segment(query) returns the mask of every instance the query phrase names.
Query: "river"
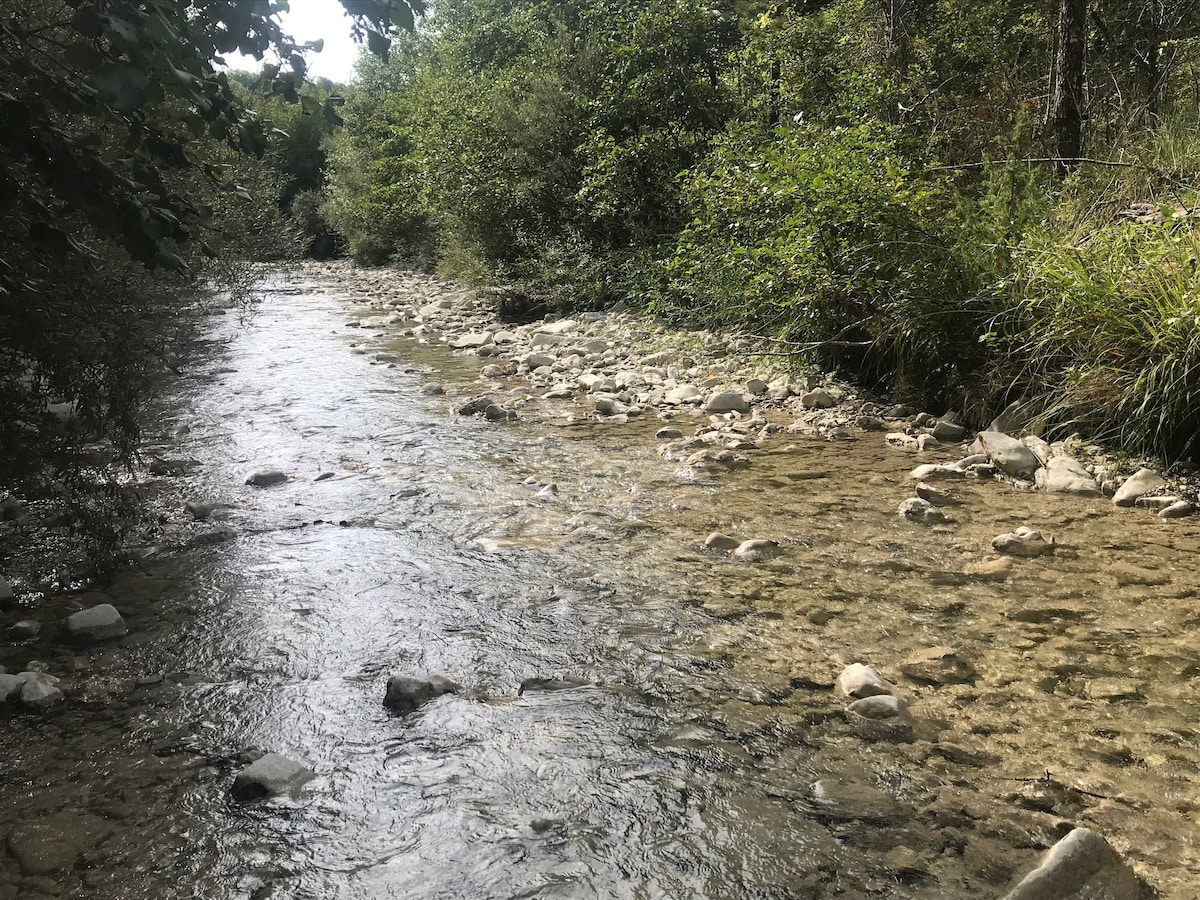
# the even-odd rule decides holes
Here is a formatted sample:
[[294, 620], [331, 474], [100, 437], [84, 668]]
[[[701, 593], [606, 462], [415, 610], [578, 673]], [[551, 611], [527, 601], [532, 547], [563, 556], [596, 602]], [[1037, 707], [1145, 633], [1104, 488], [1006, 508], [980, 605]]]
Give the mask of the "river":
[[[783, 438], [755, 453], [747, 469], [699, 477], [657, 454], [652, 414], [618, 425], [565, 419], [554, 404], [530, 403], [515, 423], [455, 416], [457, 405], [478, 392], [479, 359], [385, 332], [345, 328], [367, 291], [335, 267], [274, 275], [251, 319], [215, 317], [213, 350], [171, 396], [151, 429], [161, 451], [199, 463], [164, 495], [230, 504], [218, 517], [238, 533], [234, 540], [155, 555], [103, 587], [132, 626], [129, 637], [90, 651], [47, 640], [9, 651], [10, 671], [38, 658], [72, 687], [66, 705], [42, 714], [9, 716], [0, 735], [0, 833], [9, 828], [9, 855], [0, 857], [0, 897], [123, 898], [957, 898], [996, 897], [1073, 823], [1101, 831], [1166, 898], [1200, 896], [1197, 591], [1197, 520], [1167, 523], [1102, 501], [1043, 496], [989, 483], [963, 483], [951, 525], [925, 529], [896, 517], [914, 459], [869, 434], [849, 443]], [[871, 663], [910, 701], [917, 739], [902, 743], [866, 739], [846, 722], [830, 688], [843, 665]], [[231, 778], [254, 751], [275, 751], [310, 763], [317, 775], [297, 795], [246, 805], [229, 798]], [[985, 558], [992, 536], [1030, 523], [1059, 539], [1055, 556], [1021, 561], [1005, 582], [965, 577], [964, 565]], [[390, 671], [448, 674], [464, 687], [408, 716], [391, 714], [380, 701]], [[942, 685], [905, 677], [898, 667], [916, 651], [949, 644], [974, 674]], [[703, 550], [701, 542], [712, 531], [777, 541], [779, 555], [753, 564]], [[39, 871], [30, 844], [66, 846], [67, 871]], [[579, 688], [518, 694], [518, 684], [529, 677], [579, 677]], [[261, 490], [243, 482], [266, 465], [291, 474], [288, 483]], [[50, 634], [72, 597], [39, 607]], [[396, 288], [437, 296], [438, 284], [415, 279]], [[819, 803], [811, 785], [824, 779], [834, 797]], [[448, 396], [421, 392], [428, 381], [443, 383]]]

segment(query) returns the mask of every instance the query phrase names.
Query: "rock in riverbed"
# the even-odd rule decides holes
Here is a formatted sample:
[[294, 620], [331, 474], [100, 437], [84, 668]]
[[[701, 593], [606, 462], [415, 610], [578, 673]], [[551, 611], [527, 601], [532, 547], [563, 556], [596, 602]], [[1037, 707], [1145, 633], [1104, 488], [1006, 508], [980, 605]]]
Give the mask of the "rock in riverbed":
[[977, 440], [993, 463], [1008, 476], [1021, 479], [1031, 479], [1041, 464], [1037, 457], [1024, 443], [1001, 432], [986, 431], [978, 433]]
[[1082, 464], [1070, 456], [1062, 455], [1049, 458], [1044, 468], [1038, 469], [1035, 475], [1035, 484], [1039, 490], [1054, 493], [1067, 493], [1083, 496], [1100, 496], [1101, 492], [1100, 486]]
[[261, 470], [254, 473], [247, 478], [245, 484], [257, 487], [267, 487], [276, 485], [288, 481], [289, 477], [283, 472], [279, 470]]
[[17, 823], [8, 836], [8, 849], [18, 862], [21, 870], [27, 876], [47, 876], [72, 867], [81, 856], [94, 848], [112, 833], [113, 827], [99, 817], [85, 813], [62, 811], [37, 820]]
[[899, 506], [898, 512], [901, 517], [907, 520], [927, 524], [938, 524], [947, 522], [946, 516], [930, 502], [924, 499], [915, 497], [904, 500]]
[[16, 676], [24, 680], [20, 690], [19, 699], [23, 705], [37, 709], [44, 709], [61, 701], [64, 697], [62, 690], [58, 687], [59, 679], [41, 672], [21, 672]]
[[1101, 836], [1086, 828], [1076, 828], [1045, 853], [1039, 866], [1027, 875], [1012, 891], [1005, 895], [1004, 900], [1069, 900], [1091, 898], [1098, 900], [1142, 900], [1146, 895], [1140, 882], [1112, 847]]
[[423, 704], [443, 694], [456, 693], [461, 689], [458, 684], [440, 675], [423, 677], [397, 673], [390, 676], [387, 683], [384, 705], [397, 712], [411, 712]]
[[1034, 557], [1051, 554], [1055, 551], [1056, 544], [1054, 540], [1047, 542], [1038, 531], [1022, 526], [1012, 533], [1005, 533], [994, 538], [992, 542], [993, 549], [1006, 554], [1025, 557]]
[[112, 604], [102, 603], [77, 612], [66, 619], [66, 630], [72, 639], [82, 642], [96, 642], [120, 637], [126, 634], [128, 629], [118, 610]]
[[1157, 473], [1148, 468], [1142, 468], [1127, 479], [1117, 490], [1113, 498], [1114, 505], [1122, 507], [1133, 506], [1139, 497], [1166, 486], [1166, 482]]
[[834, 686], [834, 695], [840, 699], [854, 700], [872, 696], [890, 694], [890, 689], [874, 668], [860, 663], [852, 663], [844, 668], [836, 680]]
[[312, 769], [302, 763], [276, 753], [268, 753], [241, 771], [237, 776], [230, 790], [235, 799], [245, 802], [296, 791], [315, 775]]

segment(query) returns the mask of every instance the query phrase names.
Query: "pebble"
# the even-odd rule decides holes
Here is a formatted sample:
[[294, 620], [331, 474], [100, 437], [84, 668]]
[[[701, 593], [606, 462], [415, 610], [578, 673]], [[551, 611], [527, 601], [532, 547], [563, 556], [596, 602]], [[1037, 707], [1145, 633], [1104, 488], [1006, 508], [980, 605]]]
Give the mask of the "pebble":
[[1179, 501], [1159, 511], [1158, 516], [1163, 519], [1172, 519], [1189, 517], [1195, 513], [1195, 508], [1193, 504], [1185, 500], [1179, 500]]

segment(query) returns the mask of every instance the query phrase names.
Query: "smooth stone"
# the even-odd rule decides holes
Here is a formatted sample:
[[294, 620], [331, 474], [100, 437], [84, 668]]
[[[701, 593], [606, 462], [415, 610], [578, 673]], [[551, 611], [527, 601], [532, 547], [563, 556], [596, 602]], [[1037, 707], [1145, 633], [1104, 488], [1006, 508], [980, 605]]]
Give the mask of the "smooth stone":
[[945, 515], [930, 502], [919, 497], [905, 499], [899, 506], [898, 511], [900, 516], [906, 520], [929, 524], [943, 523], [947, 521]]
[[66, 619], [66, 629], [71, 638], [78, 641], [101, 641], [124, 636], [128, 630], [122, 616], [112, 604], [102, 603], [75, 613]]
[[491, 379], [503, 377], [506, 373], [504, 368], [497, 364], [490, 364], [483, 367], [480, 372], [480, 378]]
[[20, 620], [11, 626], [8, 633], [11, 640], [18, 641], [22, 641], [29, 640], [38, 636], [41, 627], [40, 623], [35, 620]]
[[525, 364], [531, 371], [539, 368], [552, 366], [556, 361], [556, 357], [552, 355], [544, 353], [531, 353], [525, 357]]
[[267, 487], [279, 484], [289, 480], [289, 476], [278, 470], [260, 470], [249, 476], [246, 480], [245, 484], [260, 487]]
[[1175, 496], [1147, 496], [1139, 497], [1135, 502], [1135, 507], [1146, 509], [1156, 512], [1169, 507], [1179, 502], [1182, 498]]
[[396, 673], [390, 676], [387, 683], [384, 701], [384, 705], [398, 712], [410, 712], [427, 702], [441, 695], [458, 692], [461, 688], [458, 684], [440, 675], [424, 677]]
[[829, 392], [822, 388], [817, 388], [801, 394], [800, 399], [801, 406], [806, 409], [826, 409], [835, 406], [835, 401]]
[[41, 876], [54, 874], [74, 866], [79, 857], [93, 849], [112, 833], [113, 827], [97, 816], [84, 813], [58, 812], [36, 821], [16, 824], [8, 835], [7, 843], [9, 851], [19, 864], [22, 872], [27, 876]]
[[704, 540], [704, 545], [707, 549], [722, 551], [731, 551], [739, 547], [740, 543], [737, 539], [718, 532], [713, 532]]
[[1008, 578], [1014, 566], [1013, 560], [1009, 557], [1003, 557], [993, 560], [988, 560], [967, 564], [964, 568], [964, 574], [982, 581], [991, 582], [1002, 582]]
[[1042, 438], [1036, 435], [1026, 435], [1020, 440], [1036, 457], [1044, 467], [1053, 454], [1053, 450], [1050, 444]]
[[855, 700], [873, 696], [891, 694], [890, 689], [876, 671], [870, 666], [860, 663], [852, 663], [844, 668], [835, 681], [834, 686], [834, 695], [841, 699], [851, 699]]
[[911, 477], [917, 481], [948, 479], [962, 479], [966, 477], [966, 470], [953, 465], [935, 464], [922, 464], [912, 470]]
[[241, 801], [251, 801], [287, 793], [294, 793], [316, 774], [305, 764], [276, 753], [268, 753], [241, 771], [236, 777], [231, 788], [231, 792], [234, 798]]
[[1029, 480], [1041, 465], [1037, 457], [1024, 443], [1001, 432], [991, 431], [979, 432], [977, 438], [984, 451], [995, 465], [1008, 476]]
[[597, 413], [604, 416], [612, 416], [623, 415], [627, 413], [627, 407], [614, 398], [603, 397], [599, 397], [594, 400], [594, 408]]
[[1043, 855], [1039, 865], [1021, 880], [1014, 889], [1004, 896], [1003, 900], [1141, 900], [1146, 895], [1138, 878], [1103, 837], [1087, 828], [1076, 828]]
[[1114, 505], [1121, 507], [1128, 507], [1133, 506], [1137, 499], [1150, 492], [1161, 489], [1166, 486], [1165, 480], [1153, 470], [1148, 468], [1142, 468], [1125, 480], [1117, 490], [1113, 498]]
[[695, 385], [685, 384], [671, 389], [664, 395], [664, 402], [671, 404], [681, 404], [694, 402], [702, 399], [702, 393]]
[[34, 708], [43, 709], [62, 701], [64, 697], [62, 690], [58, 687], [59, 679], [42, 672], [32, 672], [28, 671], [18, 673], [17, 677], [24, 679], [19, 696], [19, 700], [22, 704]]
[[231, 541], [237, 537], [237, 530], [227, 525], [222, 525], [194, 536], [188, 541], [188, 545], [194, 547], [210, 546]]
[[914, 489], [917, 497], [939, 507], [952, 506], [960, 505], [960, 502], [952, 495], [947, 492], [941, 491], [923, 482], [918, 482]]
[[1185, 500], [1181, 500], [1159, 511], [1158, 516], [1163, 519], [1174, 519], [1188, 517], [1195, 513], [1195, 508], [1193, 504]]
[[6, 674], [0, 673], [0, 703], [9, 702], [16, 702], [19, 698], [20, 693], [22, 688], [25, 683], [25, 679], [22, 675]]
[[683, 431], [674, 427], [665, 427], [657, 430], [655, 437], [660, 440], [674, 440], [684, 437]]
[[912, 718], [903, 699], [890, 695], [877, 695], [857, 700], [847, 706], [845, 710], [845, 717], [859, 736], [870, 741], [912, 742], [915, 737]]
[[518, 696], [533, 692], [553, 692], [573, 689], [593, 685], [588, 679], [575, 676], [552, 677], [534, 676], [523, 680], [518, 687]]
[[973, 682], [977, 676], [976, 671], [958, 655], [954, 649], [944, 646], [939, 646], [915, 652], [901, 662], [899, 668], [902, 673], [916, 681], [940, 685]]
[[539, 325], [536, 332], [541, 334], [562, 335], [570, 332], [574, 330], [578, 327], [578, 323], [574, 320], [570, 319], [564, 319]]
[[1083, 496], [1101, 496], [1100, 486], [1095, 479], [1078, 460], [1066, 455], [1060, 455], [1049, 458], [1044, 467], [1035, 472], [1035, 485], [1038, 490], [1053, 493], [1067, 493]]
[[777, 542], [766, 539], [750, 539], [740, 543], [733, 551], [734, 556], [745, 560], [754, 561], [764, 559], [777, 553], [779, 546]]
[[462, 335], [455, 339], [449, 342], [449, 346], [455, 349], [475, 349], [489, 345], [493, 343], [494, 338], [492, 332], [475, 332]]
[[966, 431], [965, 427], [955, 422], [940, 418], [934, 426], [932, 432], [933, 437], [940, 441], [951, 443], [960, 441], [965, 437]]
[[720, 414], [729, 412], [746, 413], [750, 412], [750, 405], [739, 391], [724, 391], [711, 395], [705, 405], [705, 411], [711, 414]]
[[762, 380], [757, 378], [751, 378], [746, 383], [746, 391], [754, 396], [763, 396], [767, 394], [770, 388], [768, 384]]
[[420, 392], [424, 395], [429, 396], [440, 396], [445, 394], [445, 388], [441, 384], [435, 383], [426, 383], [420, 388]]
[[903, 700], [891, 694], [882, 694], [865, 697], [855, 701], [847, 706], [847, 712], [860, 717], [873, 720], [884, 721], [894, 719], [907, 719], [911, 717]]
[[1016, 532], [1002, 534], [993, 539], [992, 546], [996, 551], [1012, 555], [1032, 558], [1038, 556], [1052, 554], [1057, 544], [1052, 540], [1048, 543], [1039, 532], [1021, 526]]
[[882, 823], [898, 819], [904, 816], [904, 808], [896, 799], [870, 786], [835, 778], [828, 778], [815, 781], [810, 787], [812, 800], [818, 814], [826, 818], [845, 821], [860, 821]]

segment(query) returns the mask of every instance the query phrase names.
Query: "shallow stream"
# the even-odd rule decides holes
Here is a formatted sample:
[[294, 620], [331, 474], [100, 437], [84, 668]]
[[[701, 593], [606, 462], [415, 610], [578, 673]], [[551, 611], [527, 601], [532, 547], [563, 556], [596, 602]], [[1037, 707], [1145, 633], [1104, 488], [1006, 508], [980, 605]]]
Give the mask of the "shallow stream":
[[[516, 423], [455, 416], [456, 407], [480, 392], [479, 361], [431, 344], [345, 326], [366, 296], [333, 276], [311, 272], [276, 276], [250, 323], [222, 316], [212, 325], [220, 346], [172, 399], [159, 426], [162, 451], [200, 463], [171, 487], [185, 498], [223, 502], [236, 539], [158, 555], [104, 587], [132, 627], [128, 638], [87, 651], [54, 640], [6, 649], [10, 671], [38, 658], [73, 688], [62, 708], [8, 718], [0, 729], [0, 830], [11, 853], [0, 855], [0, 898], [52, 895], [94, 898], [955, 898], [997, 897], [1074, 823], [1099, 830], [1168, 898], [1200, 897], [1200, 790], [1199, 521], [1167, 522], [1102, 501], [1040, 496], [993, 483], [962, 483], [950, 525], [925, 528], [897, 517], [915, 459], [868, 433], [849, 443], [778, 438], [743, 470], [702, 477], [657, 456], [654, 415], [622, 425], [570, 423], [565, 402], [529, 402]], [[869, 662], [907, 698], [918, 725], [914, 742], [869, 741], [846, 722], [830, 688], [843, 665]], [[244, 806], [228, 798], [232, 776], [256, 747], [308, 761], [318, 774], [298, 795]], [[991, 557], [991, 537], [1026, 523], [1058, 538], [1055, 556], [1018, 562], [1005, 582], [968, 577], [964, 566]], [[465, 688], [402, 718], [381, 705], [388, 672], [446, 673]], [[926, 684], [901, 674], [900, 663], [922, 649], [948, 644], [977, 675], [964, 683]], [[700, 542], [712, 531], [779, 542], [776, 558], [752, 563], [706, 552]], [[516, 693], [524, 678], [568, 675], [588, 681], [578, 689]], [[69, 871], [38, 871], [37, 841], [67, 847]], [[279, 466], [292, 480], [265, 490], [244, 485], [248, 473]], [[396, 289], [437, 296], [439, 284], [415, 278]], [[38, 608], [50, 630], [72, 597]], [[834, 793], [819, 803], [810, 786], [823, 778]], [[446, 397], [421, 393], [430, 380], [446, 385]]]

